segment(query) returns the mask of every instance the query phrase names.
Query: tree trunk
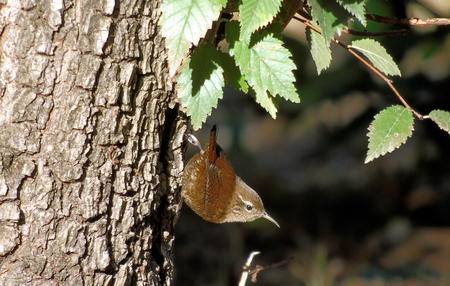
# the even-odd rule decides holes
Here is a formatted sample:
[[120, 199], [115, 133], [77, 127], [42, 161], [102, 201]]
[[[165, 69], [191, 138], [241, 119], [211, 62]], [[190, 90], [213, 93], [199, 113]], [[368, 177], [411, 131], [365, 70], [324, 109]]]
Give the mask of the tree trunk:
[[181, 147], [186, 124], [173, 101], [173, 87], [168, 78], [165, 48], [157, 26], [159, 1], [152, 0], [96, 1], [68, 1], [0, 0], [0, 285], [170, 285], [172, 277], [173, 224], [181, 179], [182, 163]]

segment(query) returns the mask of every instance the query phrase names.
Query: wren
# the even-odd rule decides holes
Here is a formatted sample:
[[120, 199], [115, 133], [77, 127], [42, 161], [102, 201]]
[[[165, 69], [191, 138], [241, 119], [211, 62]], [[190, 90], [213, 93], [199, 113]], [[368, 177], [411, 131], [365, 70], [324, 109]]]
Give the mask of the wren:
[[216, 141], [216, 126], [214, 125], [210, 132], [209, 139], [209, 143], [203, 151], [198, 141], [194, 136], [190, 135], [189, 141], [200, 148], [200, 152], [190, 159], [184, 170], [181, 196], [191, 209], [205, 220], [213, 223], [236, 222], [249, 222], [259, 218], [264, 218], [270, 221], [279, 227], [279, 224], [271, 217], [266, 212], [261, 199], [258, 194], [239, 177], [236, 174], [231, 164], [226, 157], [223, 151]]

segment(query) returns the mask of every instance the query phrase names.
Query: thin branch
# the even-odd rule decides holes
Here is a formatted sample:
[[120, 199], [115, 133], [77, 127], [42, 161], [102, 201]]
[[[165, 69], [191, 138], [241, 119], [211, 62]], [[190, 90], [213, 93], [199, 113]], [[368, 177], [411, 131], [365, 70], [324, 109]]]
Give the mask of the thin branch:
[[292, 257], [283, 260], [276, 263], [271, 264], [266, 266], [256, 265], [254, 269], [250, 271], [249, 270], [249, 275], [251, 275], [251, 281], [254, 283], [258, 282], [257, 281], [257, 276], [259, 272], [266, 270], [280, 267], [286, 264], [293, 259]]
[[345, 28], [347, 29], [343, 29], [343, 33], [360, 36], [387, 36], [402, 35], [406, 35], [409, 31], [405, 29], [388, 31], [382, 32], [375, 32], [361, 31]]
[[351, 54], [370, 69], [384, 81], [386, 82], [386, 83], [391, 89], [406, 108], [410, 109], [416, 116], [417, 117], [422, 120], [423, 119], [423, 115], [418, 112], [411, 107], [401, 95], [395, 87], [390, 79], [387, 77], [380, 71], [365, 59], [362, 57], [351, 48], [337, 40], [332, 39], [334, 40], [332, 41], [344, 48]]
[[242, 267], [243, 269], [240, 280], [238, 286], [245, 286], [246, 282], [247, 279], [250, 271], [249, 271], [251, 264], [252, 261], [254, 257], [255, 256], [261, 253], [258, 251], [254, 251], [250, 253], [244, 266]]
[[321, 34], [321, 31], [309, 22], [309, 20], [303, 19], [297, 16], [292, 17], [296, 20], [300, 21], [301, 22], [316, 32], [320, 34]]
[[[355, 57], [361, 62], [365, 65], [386, 83], [399, 99], [405, 107], [411, 110], [418, 119], [424, 119], [423, 115], [413, 109], [406, 101], [401, 95], [395, 87], [390, 79], [369, 62], [357, 53], [350, 47], [335, 39], [331, 40], [336, 44], [342, 47]], [[313, 30], [318, 33], [321, 33], [320, 29], [311, 24], [309, 21], [296, 16], [293, 18], [300, 21]]]
[[366, 14], [366, 18], [373, 21], [382, 23], [387, 24], [391, 24], [395, 25], [395, 24], [415, 26], [431, 26], [446, 25], [450, 25], [450, 18], [433, 18], [422, 20], [424, 19], [414, 18], [403, 18], [403, 19], [392, 17], [388, 17], [372, 14]]

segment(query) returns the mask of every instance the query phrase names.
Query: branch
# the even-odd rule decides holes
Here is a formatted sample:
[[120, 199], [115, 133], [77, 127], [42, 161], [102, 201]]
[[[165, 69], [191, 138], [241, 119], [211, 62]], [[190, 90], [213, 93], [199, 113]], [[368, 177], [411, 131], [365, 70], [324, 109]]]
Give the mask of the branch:
[[291, 260], [293, 259], [292, 257], [266, 266], [256, 265], [254, 269], [249, 272], [249, 273], [251, 276], [251, 280], [254, 284], [255, 283], [257, 282], [257, 276], [259, 272], [266, 270], [275, 268], [280, 267], [286, 264]]
[[387, 36], [402, 35], [406, 35], [409, 31], [405, 29], [388, 31], [382, 32], [376, 32], [360, 31], [346, 28], [341, 32], [348, 34], [360, 36]]
[[421, 120], [423, 119], [423, 115], [418, 112], [411, 107], [401, 95], [395, 87], [390, 79], [387, 77], [369, 62], [358, 54], [351, 48], [337, 40], [333, 39], [333, 42], [344, 48], [351, 54], [370, 69], [386, 83], [391, 89], [406, 108], [410, 109], [415, 115], [415, 116]]
[[286, 264], [291, 260], [294, 258], [292, 257], [288, 258], [273, 264], [265, 266], [258, 265], [257, 264], [253, 270], [250, 270], [251, 263], [254, 257], [261, 253], [258, 251], [254, 251], [249, 254], [246, 263], [242, 268], [243, 270], [238, 286], [245, 286], [246, 281], [249, 275], [251, 275], [251, 280], [254, 284], [256, 282], [258, 273], [264, 270], [276, 268], [282, 266]]
[[373, 21], [387, 24], [391, 24], [395, 25], [395, 24], [415, 26], [429, 26], [450, 25], [450, 18], [432, 18], [424, 20], [417, 18], [403, 18], [403, 19], [392, 17], [388, 17], [372, 14], [366, 14], [366, 18]]
[[254, 257], [255, 256], [261, 253], [258, 251], [254, 251], [250, 253], [247, 259], [246, 264], [242, 267], [243, 269], [240, 280], [238, 286], [245, 286], [246, 282], [247, 279], [250, 271], [249, 270], [252, 261]]
[[[395, 87], [390, 79], [386, 76], [368, 61], [362, 57], [351, 48], [339, 41], [339, 40], [334, 39], [331, 41], [342, 47], [355, 57], [362, 63], [365, 65], [386, 83], [398, 98], [405, 107], [409, 109], [413, 112], [415, 116], [421, 120], [424, 119], [424, 116], [412, 108], [401, 95]], [[321, 33], [320, 29], [311, 24], [309, 21], [296, 16], [294, 16], [294, 20], [295, 19], [303, 23], [310, 28], [316, 32]]]

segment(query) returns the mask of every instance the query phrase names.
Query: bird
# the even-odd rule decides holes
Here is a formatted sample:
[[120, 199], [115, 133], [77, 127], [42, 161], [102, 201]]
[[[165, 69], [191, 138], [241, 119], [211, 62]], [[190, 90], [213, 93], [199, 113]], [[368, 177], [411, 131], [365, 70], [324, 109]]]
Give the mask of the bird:
[[267, 219], [278, 227], [280, 227], [278, 223], [266, 212], [262, 200], [256, 191], [246, 184], [240, 177], [236, 175], [231, 163], [228, 160], [223, 150], [217, 143], [217, 129], [215, 124], [210, 131], [209, 138], [209, 142], [204, 151], [195, 135], [189, 134], [187, 138], [190, 143], [200, 148], [200, 152], [195, 155], [190, 159], [185, 168], [183, 174], [181, 195], [185, 203], [196, 213], [205, 220], [214, 223], [237, 222], [249, 222], [261, 218]]

